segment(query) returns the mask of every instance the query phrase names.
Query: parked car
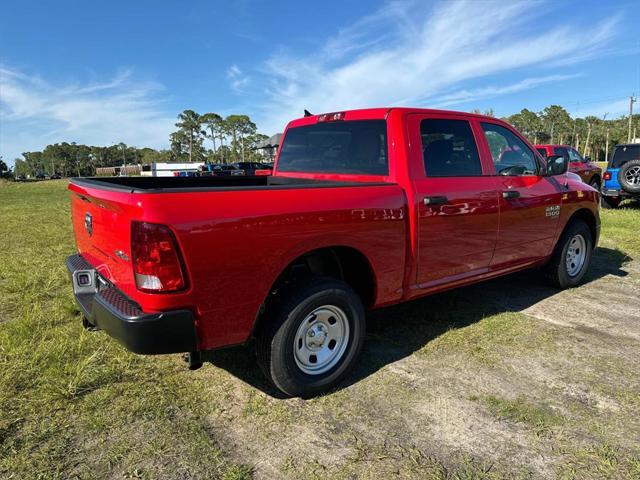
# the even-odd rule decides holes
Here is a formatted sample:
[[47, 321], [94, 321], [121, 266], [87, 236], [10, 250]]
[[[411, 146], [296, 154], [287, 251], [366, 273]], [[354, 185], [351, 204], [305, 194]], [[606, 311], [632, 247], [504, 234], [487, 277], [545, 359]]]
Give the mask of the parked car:
[[616, 146], [608, 161], [607, 169], [604, 174], [604, 185], [601, 191], [602, 204], [603, 208], [615, 208], [624, 200], [628, 198], [640, 198], [640, 144], [622, 144]]
[[38, 172], [35, 177], [38, 180], [44, 180], [48, 177], [46, 177], [45, 173], [41, 172]]
[[53, 180], [61, 179], [62, 178], [60, 174], [59, 173], [55, 173], [51, 175], [50, 179]]
[[601, 230], [596, 191], [567, 173], [568, 164], [563, 156], [549, 156], [545, 161], [518, 131], [496, 118], [472, 114], [409, 108], [381, 108], [312, 115], [289, 122], [272, 176], [197, 177], [191, 178], [76, 178], [71, 181], [72, 220], [78, 253], [67, 258], [76, 300], [87, 327], [102, 329], [135, 353], [150, 354], [188, 352], [189, 367], [199, 368], [203, 351], [241, 344], [255, 345], [258, 364], [274, 385], [287, 395], [309, 397], [334, 387], [353, 367], [365, 339], [365, 311], [410, 300], [528, 268], [540, 267], [549, 283], [563, 289], [580, 284], [587, 270]]
[[535, 146], [538, 152], [545, 158], [551, 155], [561, 155], [565, 157], [569, 163], [569, 171], [580, 176], [583, 182], [589, 184], [595, 189], [599, 191], [602, 184], [602, 169], [593, 163], [589, 157], [585, 158], [574, 148], [568, 145], [552, 145], [546, 144]]
[[238, 168], [237, 164], [206, 164], [201, 167], [201, 176], [236, 176], [245, 175], [244, 171]]

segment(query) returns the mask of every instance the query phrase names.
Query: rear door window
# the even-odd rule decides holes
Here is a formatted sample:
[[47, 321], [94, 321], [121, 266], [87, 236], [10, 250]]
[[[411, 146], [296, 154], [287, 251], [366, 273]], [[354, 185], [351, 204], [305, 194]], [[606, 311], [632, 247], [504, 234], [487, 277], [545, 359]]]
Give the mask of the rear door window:
[[555, 155], [559, 155], [563, 156], [568, 162], [570, 160], [569, 153], [566, 147], [554, 147], [554, 153]]
[[426, 175], [430, 177], [482, 176], [482, 171], [477, 146], [469, 122], [464, 120], [436, 119], [426, 119], [421, 122], [421, 128], [422, 149]]
[[388, 161], [386, 123], [384, 120], [364, 120], [362, 121], [336, 121], [290, 128], [286, 132], [277, 165], [278, 171], [289, 172], [388, 175]]

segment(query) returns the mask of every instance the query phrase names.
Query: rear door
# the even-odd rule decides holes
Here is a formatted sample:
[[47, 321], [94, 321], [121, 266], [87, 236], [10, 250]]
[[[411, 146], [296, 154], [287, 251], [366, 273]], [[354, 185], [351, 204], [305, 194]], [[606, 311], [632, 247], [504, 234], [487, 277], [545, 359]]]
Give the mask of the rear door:
[[447, 114], [416, 114], [409, 117], [413, 169], [417, 216], [417, 288], [426, 289], [486, 272], [490, 264], [496, 244], [499, 224], [498, 195], [495, 184], [486, 166], [482, 162], [477, 145], [477, 136], [481, 134], [467, 117]]
[[558, 223], [563, 195], [567, 188], [556, 178], [542, 176], [542, 165], [531, 147], [514, 131], [501, 124], [485, 121], [480, 124], [483, 135], [483, 154], [493, 162], [495, 187], [499, 193], [500, 211], [500, 229], [496, 249], [490, 265], [494, 268], [506, 268], [540, 259], [551, 253]]

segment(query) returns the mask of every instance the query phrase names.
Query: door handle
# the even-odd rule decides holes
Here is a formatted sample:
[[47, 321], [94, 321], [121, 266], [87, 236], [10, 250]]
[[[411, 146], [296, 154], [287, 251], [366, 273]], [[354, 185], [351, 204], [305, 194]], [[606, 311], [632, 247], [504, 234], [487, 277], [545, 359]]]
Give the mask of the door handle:
[[423, 200], [424, 205], [430, 206], [447, 204], [446, 203], [448, 202], [448, 198], [445, 196], [428, 196], [430, 197], [425, 197]]
[[509, 190], [501, 192], [504, 199], [512, 199], [519, 198], [520, 196], [520, 192], [516, 190]]

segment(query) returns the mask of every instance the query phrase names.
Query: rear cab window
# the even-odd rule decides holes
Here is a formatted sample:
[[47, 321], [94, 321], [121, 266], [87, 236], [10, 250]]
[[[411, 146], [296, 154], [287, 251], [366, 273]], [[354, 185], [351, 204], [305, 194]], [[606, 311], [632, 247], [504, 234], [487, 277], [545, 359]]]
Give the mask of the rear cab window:
[[376, 175], [385, 176], [389, 174], [386, 120], [349, 120], [347, 121], [319, 122], [314, 124], [288, 128], [278, 158], [277, 168], [279, 172], [312, 173]]

